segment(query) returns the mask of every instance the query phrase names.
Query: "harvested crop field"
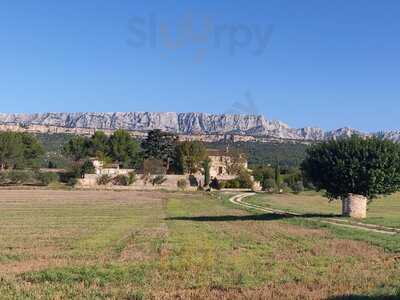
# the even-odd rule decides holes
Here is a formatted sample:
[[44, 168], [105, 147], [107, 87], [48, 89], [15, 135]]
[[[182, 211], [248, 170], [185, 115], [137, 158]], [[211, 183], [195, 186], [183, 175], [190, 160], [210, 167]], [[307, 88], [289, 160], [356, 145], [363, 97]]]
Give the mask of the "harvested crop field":
[[[395, 248], [386, 249], [366, 239], [359, 239], [351, 229], [333, 229], [329, 226], [322, 226], [310, 219], [292, 218], [288, 219], [274, 214], [260, 214], [239, 209], [227, 200], [228, 196], [220, 194], [143, 192], [24, 190], [18, 191], [0, 190], [0, 296], [5, 299], [256, 299], [340, 299], [346, 296], [386, 297], [395, 299], [400, 293], [400, 255]], [[375, 239], [391, 238], [372, 235]]]

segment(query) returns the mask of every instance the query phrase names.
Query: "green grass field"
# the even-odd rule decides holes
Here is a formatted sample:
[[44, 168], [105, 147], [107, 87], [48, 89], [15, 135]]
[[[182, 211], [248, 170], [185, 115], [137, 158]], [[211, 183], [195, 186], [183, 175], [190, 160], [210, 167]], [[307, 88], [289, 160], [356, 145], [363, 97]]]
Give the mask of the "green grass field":
[[[299, 218], [288, 219], [272, 214], [259, 214], [239, 209], [227, 201], [227, 196], [219, 195], [148, 192], [9, 191], [0, 191], [0, 299], [253, 299], [341, 299], [345, 296], [364, 297], [385, 296], [389, 299], [395, 299], [400, 293], [400, 269], [399, 254], [394, 247], [385, 249], [370, 241], [370, 237], [362, 239], [350, 229], [334, 229], [330, 226], [317, 224], [317, 221]], [[387, 237], [372, 234], [373, 239], [384, 242]]]
[[[332, 214], [341, 215], [341, 201], [330, 201], [317, 192], [305, 192], [298, 195], [290, 194], [260, 194], [254, 197], [245, 200], [247, 202], [272, 208], [286, 210], [295, 212], [315, 214]], [[386, 226], [400, 228], [400, 193], [382, 197], [373, 200], [368, 206], [367, 219], [362, 222], [373, 224]]]

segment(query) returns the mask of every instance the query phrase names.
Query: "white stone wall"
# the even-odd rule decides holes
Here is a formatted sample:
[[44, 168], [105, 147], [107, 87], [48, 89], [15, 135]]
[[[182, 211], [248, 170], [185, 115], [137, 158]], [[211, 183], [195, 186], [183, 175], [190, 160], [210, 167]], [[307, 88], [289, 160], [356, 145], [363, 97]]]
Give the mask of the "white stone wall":
[[98, 185], [97, 182], [98, 176], [95, 174], [86, 174], [85, 178], [78, 180], [77, 188], [88, 189], [110, 189], [117, 190], [115, 189], [128, 190], [165, 190], [176, 191], [180, 190], [177, 184], [179, 180], [184, 179], [187, 181], [187, 186], [186, 190], [191, 191], [197, 190], [197, 187], [190, 187], [189, 176], [185, 175], [165, 175], [166, 181], [160, 185], [153, 186], [151, 182], [146, 182], [142, 179], [142, 175], [138, 173], [136, 181], [132, 185], [126, 186], [120, 186], [114, 185], [110, 183], [106, 185]]

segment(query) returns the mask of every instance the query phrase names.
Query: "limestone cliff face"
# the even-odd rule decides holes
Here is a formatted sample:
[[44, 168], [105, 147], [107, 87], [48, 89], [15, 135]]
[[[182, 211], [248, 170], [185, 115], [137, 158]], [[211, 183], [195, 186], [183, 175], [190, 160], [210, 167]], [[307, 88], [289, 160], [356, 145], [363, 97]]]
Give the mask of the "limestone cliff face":
[[163, 113], [141, 112], [131, 112], [129, 113], [54, 113], [32, 114], [0, 114], [0, 123], [5, 124], [38, 125], [42, 125], [55, 126], [69, 128], [91, 128], [113, 130], [120, 128], [129, 130], [140, 131], [145, 131], [155, 129], [160, 129], [170, 132], [186, 134], [211, 134], [218, 133], [222, 134], [233, 133], [248, 133], [261, 134], [273, 130], [288, 129], [287, 125], [277, 121], [268, 121], [262, 116], [221, 114], [221, 115], [201, 113], [177, 113], [167, 112]]
[[[8, 114], [0, 113], [0, 125], [5, 126], [18, 125], [23, 128], [29, 126], [33, 128], [42, 127], [52, 127], [52, 133], [56, 127], [58, 132], [72, 132], [71, 128], [78, 132], [83, 129], [112, 131], [118, 129], [124, 129], [137, 132], [143, 132], [154, 129], [159, 129], [169, 132], [184, 135], [236, 135], [280, 139], [316, 141], [327, 139], [335, 139], [343, 137], [348, 137], [354, 134], [366, 136], [371, 135], [349, 128], [343, 128], [327, 132], [315, 127], [308, 127], [297, 129], [291, 128], [286, 124], [279, 121], [271, 121], [260, 115], [213, 114], [202, 113], [148, 112], [126, 112], [124, 113], [48, 113], [26, 114]], [[379, 134], [390, 140], [400, 141], [400, 132], [395, 131]]]

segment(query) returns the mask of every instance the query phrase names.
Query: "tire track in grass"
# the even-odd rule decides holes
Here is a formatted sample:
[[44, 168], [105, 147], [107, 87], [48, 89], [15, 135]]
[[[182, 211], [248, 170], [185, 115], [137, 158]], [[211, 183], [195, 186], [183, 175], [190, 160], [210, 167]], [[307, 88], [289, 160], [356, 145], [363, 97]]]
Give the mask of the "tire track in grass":
[[[318, 221], [324, 223], [333, 225], [338, 226], [367, 231], [377, 233], [392, 235], [400, 234], [400, 229], [389, 227], [380, 226], [371, 224], [366, 224], [358, 222], [349, 222], [349, 221], [336, 218], [328, 218], [324, 220], [318, 219]], [[267, 208], [257, 205], [244, 202], [243, 199], [256, 195], [256, 193], [244, 193], [242, 194], [234, 195], [228, 200], [232, 203], [243, 207], [265, 212], [283, 215], [287, 215], [301, 217], [302, 214], [280, 210]]]

